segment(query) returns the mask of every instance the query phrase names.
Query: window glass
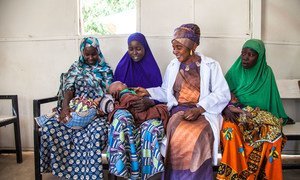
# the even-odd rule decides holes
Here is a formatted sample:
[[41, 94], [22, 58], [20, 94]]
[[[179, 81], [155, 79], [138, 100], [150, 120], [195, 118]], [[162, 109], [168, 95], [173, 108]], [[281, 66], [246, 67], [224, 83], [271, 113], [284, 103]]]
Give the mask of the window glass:
[[107, 35], [124, 34], [128, 34], [132, 33], [136, 31], [136, 0], [80, 0], [81, 3], [80, 28], [82, 35], [93, 34]]

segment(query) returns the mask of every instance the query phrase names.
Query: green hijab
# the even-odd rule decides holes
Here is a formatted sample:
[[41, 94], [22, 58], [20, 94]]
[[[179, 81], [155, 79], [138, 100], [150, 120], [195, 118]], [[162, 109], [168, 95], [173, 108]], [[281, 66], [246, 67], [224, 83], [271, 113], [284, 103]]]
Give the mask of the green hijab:
[[263, 110], [269, 111], [278, 118], [282, 118], [286, 121], [288, 117], [285, 112], [282, 103], [278, 90], [275, 79], [274, 75], [271, 68], [267, 65], [265, 52], [266, 52], [264, 44], [261, 40], [255, 39], [249, 39], [243, 46], [243, 48], [250, 48], [254, 50], [258, 53], [258, 57], [257, 62], [252, 68], [248, 69], [243, 68], [241, 56], [239, 56], [235, 63], [234, 63], [225, 76], [231, 91], [233, 92], [242, 104], [248, 105], [254, 107], [259, 107]]

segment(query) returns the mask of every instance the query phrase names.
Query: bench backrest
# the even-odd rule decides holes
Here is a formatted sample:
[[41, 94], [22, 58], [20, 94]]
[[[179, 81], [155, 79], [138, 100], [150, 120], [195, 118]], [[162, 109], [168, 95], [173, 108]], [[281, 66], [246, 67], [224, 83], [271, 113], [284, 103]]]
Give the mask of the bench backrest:
[[280, 79], [276, 81], [280, 95], [282, 99], [300, 99], [300, 79]]

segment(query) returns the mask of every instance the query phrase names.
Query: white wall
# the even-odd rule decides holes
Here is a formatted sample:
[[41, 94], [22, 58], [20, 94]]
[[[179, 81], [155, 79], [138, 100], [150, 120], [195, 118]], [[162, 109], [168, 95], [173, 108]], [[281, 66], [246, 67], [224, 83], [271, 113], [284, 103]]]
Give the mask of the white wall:
[[[266, 44], [268, 64], [272, 67], [276, 77], [280, 79], [289, 78], [300, 78], [300, 63], [298, 59], [300, 55], [300, 20], [299, 16], [300, 0], [294, 0], [284, 1], [278, 0], [190, 0], [138, 0], [140, 7], [140, 17], [138, 21], [140, 31], [145, 35], [163, 73], [169, 61], [173, 58], [171, 46], [171, 40], [174, 28], [184, 23], [195, 22], [201, 27], [201, 43], [197, 50], [216, 59], [220, 62], [225, 73], [240, 53], [242, 44], [251, 37], [262, 38]], [[70, 65], [78, 56], [78, 46], [82, 37], [78, 32], [78, 0], [0, 0], [0, 94], [17, 94], [19, 98], [19, 106], [23, 149], [31, 149], [33, 145], [33, 114], [32, 103], [33, 99], [52, 96], [56, 94], [59, 83], [59, 74], [67, 70]], [[109, 64], [114, 68], [127, 49], [127, 35], [117, 36], [100, 37], [101, 48]], [[8, 126], [0, 129], [0, 147], [14, 147], [12, 132], [13, 128]], [[300, 120], [300, 114], [296, 110], [300, 103], [296, 102], [290, 103], [285, 103], [289, 115], [294, 118]], [[0, 113], [6, 109], [1, 107]]]

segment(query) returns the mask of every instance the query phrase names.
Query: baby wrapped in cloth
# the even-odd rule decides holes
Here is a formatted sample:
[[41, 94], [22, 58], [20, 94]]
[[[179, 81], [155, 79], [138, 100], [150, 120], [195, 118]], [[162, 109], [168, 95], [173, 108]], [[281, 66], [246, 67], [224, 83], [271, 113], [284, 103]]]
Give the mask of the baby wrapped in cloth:
[[[68, 121], [64, 124], [68, 127], [74, 129], [80, 129], [85, 127], [86, 126], [99, 115], [104, 115], [109, 113], [113, 111], [114, 107], [114, 105], [113, 98], [109, 95], [105, 95], [105, 96], [97, 98], [94, 100], [89, 98], [81, 97], [76, 97], [71, 100], [69, 104], [70, 111], [70, 115], [67, 115], [66, 120]], [[49, 121], [52, 120], [56, 121], [59, 117], [60, 111], [54, 110], [52, 113], [40, 116], [40, 117], [35, 118], [36, 121], [39, 126], [42, 127]]]

